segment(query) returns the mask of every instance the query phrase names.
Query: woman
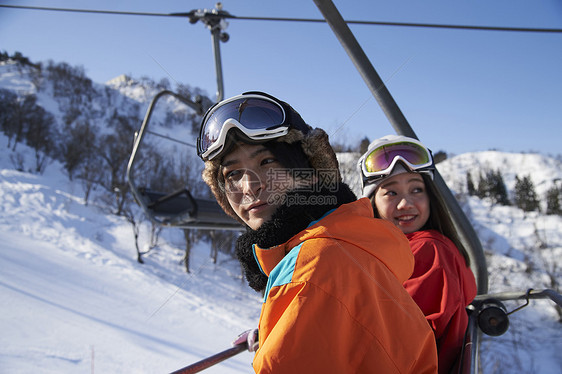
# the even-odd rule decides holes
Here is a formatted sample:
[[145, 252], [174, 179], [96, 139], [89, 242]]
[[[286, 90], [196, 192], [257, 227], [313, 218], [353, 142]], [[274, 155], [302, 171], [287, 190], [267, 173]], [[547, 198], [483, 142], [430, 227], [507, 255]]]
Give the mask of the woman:
[[468, 321], [468, 316], [465, 309], [475, 296], [477, 291], [475, 279], [469, 267], [469, 258], [459, 239], [433, 182], [433, 175], [435, 168], [431, 152], [416, 139], [390, 135], [372, 142], [367, 151], [359, 160], [363, 184], [363, 196], [370, 198], [374, 211], [374, 216], [392, 222], [407, 236], [415, 259], [414, 273], [403, 285], [420, 307], [434, 331], [437, 344], [439, 360], [439, 373], [449, 373], [454, 367], [461, 350]]
[[371, 373], [436, 373], [437, 358], [434, 337], [421, 312], [402, 286], [413, 270], [413, 258], [407, 241], [399, 230], [388, 222], [372, 219], [372, 208], [368, 199], [357, 200], [347, 185], [342, 183], [335, 154], [324, 131], [307, 125], [296, 111], [286, 103], [261, 92], [249, 92], [223, 101], [210, 108], [203, 118], [198, 143], [198, 153], [205, 162], [203, 178], [225, 212], [247, 226], [247, 232], [238, 239], [236, 251], [250, 286], [257, 291], [264, 291], [264, 299], [259, 324], [259, 346], [252, 365], [256, 373]]

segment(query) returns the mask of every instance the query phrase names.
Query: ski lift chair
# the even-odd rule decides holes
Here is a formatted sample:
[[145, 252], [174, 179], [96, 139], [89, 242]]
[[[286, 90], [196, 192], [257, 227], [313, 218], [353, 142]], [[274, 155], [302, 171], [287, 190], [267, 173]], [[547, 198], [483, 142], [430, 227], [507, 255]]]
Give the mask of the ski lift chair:
[[139, 150], [147, 133], [151, 133], [148, 129], [149, 123], [158, 101], [165, 97], [173, 97], [193, 109], [196, 113], [201, 114], [203, 110], [200, 100], [192, 100], [170, 91], [165, 90], [158, 93], [151, 101], [140, 129], [135, 135], [134, 143], [127, 169], [127, 179], [133, 195], [136, 201], [152, 222], [163, 226], [185, 228], [236, 230], [243, 230], [242, 225], [226, 214], [214, 199], [195, 198], [186, 187], [170, 193], [155, 191], [146, 186], [138, 186], [134, 177], [134, 169], [138, 156]]
[[224, 213], [222, 209], [215, 200], [205, 199], [195, 199], [186, 187], [180, 190], [167, 194], [150, 190], [145, 187], [140, 187], [136, 192], [137, 200], [147, 215], [153, 221], [161, 225], [182, 228], [186, 228], [236, 230], [242, 230], [242, 225]]

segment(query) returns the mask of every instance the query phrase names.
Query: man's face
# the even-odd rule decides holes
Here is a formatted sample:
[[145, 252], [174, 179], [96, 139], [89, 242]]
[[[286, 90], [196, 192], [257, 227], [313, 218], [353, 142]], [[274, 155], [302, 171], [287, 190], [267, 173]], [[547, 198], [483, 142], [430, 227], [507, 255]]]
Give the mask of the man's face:
[[244, 143], [238, 143], [223, 159], [221, 163], [221, 172], [224, 179], [227, 199], [235, 213], [252, 229], [256, 230], [265, 222], [269, 221], [274, 213], [282, 202], [282, 196], [294, 187], [295, 183], [289, 171], [285, 169], [270, 151], [264, 145], [252, 145]]

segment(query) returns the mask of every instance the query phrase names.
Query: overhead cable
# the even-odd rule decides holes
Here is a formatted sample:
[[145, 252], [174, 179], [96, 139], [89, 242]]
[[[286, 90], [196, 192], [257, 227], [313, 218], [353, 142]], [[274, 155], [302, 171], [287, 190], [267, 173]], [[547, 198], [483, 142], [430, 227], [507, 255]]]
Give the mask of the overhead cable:
[[[421, 23], [395, 22], [370, 21], [351, 20], [346, 20], [346, 24], [369, 25], [410, 27], [470, 30], [495, 31], [528, 32], [545, 33], [562, 33], [562, 29], [558, 28], [540, 28], [518, 27], [506, 27], [486, 26], [464, 25], [435, 24]], [[142, 12], [119, 11], [80, 9], [44, 7], [29, 6], [8, 5], [0, 4], [0, 8], [24, 9], [30, 10], [53, 11], [118, 15], [143, 16], [168, 17], [187, 17], [187, 13], [164, 13]], [[254, 17], [234, 16], [229, 14], [220, 16], [232, 20], [245, 20], [268, 21], [305, 22], [314, 23], [326, 23], [325, 19], [299, 18], [277, 17]]]

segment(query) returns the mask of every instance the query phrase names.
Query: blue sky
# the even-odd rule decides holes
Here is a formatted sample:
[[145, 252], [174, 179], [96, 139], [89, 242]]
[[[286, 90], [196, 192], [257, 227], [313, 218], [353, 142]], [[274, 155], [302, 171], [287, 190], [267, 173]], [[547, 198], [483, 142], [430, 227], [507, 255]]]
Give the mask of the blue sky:
[[[409, 27], [352, 25], [351, 29], [417, 135], [429, 148], [455, 154], [493, 149], [511, 152], [537, 151], [545, 154], [562, 155], [562, 34], [428, 29]], [[266, 91], [292, 104], [311, 125], [326, 129], [334, 141], [355, 144], [365, 137], [372, 139], [395, 132], [342, 47], [327, 24], [244, 20], [231, 20], [227, 29], [231, 40], [220, 45], [226, 98], [249, 90]], [[50, 60], [83, 66], [88, 76], [100, 84], [121, 74], [180, 82], [205, 90], [213, 99], [217, 88], [210, 32], [201, 23], [193, 24], [181, 18], [85, 14], [0, 8], [0, 49], [12, 53], [18, 50], [35, 62]], [[562, 3], [558, 0], [451, 1], [447, 0], [357, 1], [333, 0], [345, 20], [359, 20], [516, 27], [562, 28]], [[213, 8], [216, 1], [194, 0], [117, 0], [75, 1], [71, 0], [15, 1], [0, 0], [0, 4], [160, 13], [185, 12], [200, 8]], [[313, 1], [223, 0], [223, 9], [237, 16], [264, 17], [323, 18]]]

